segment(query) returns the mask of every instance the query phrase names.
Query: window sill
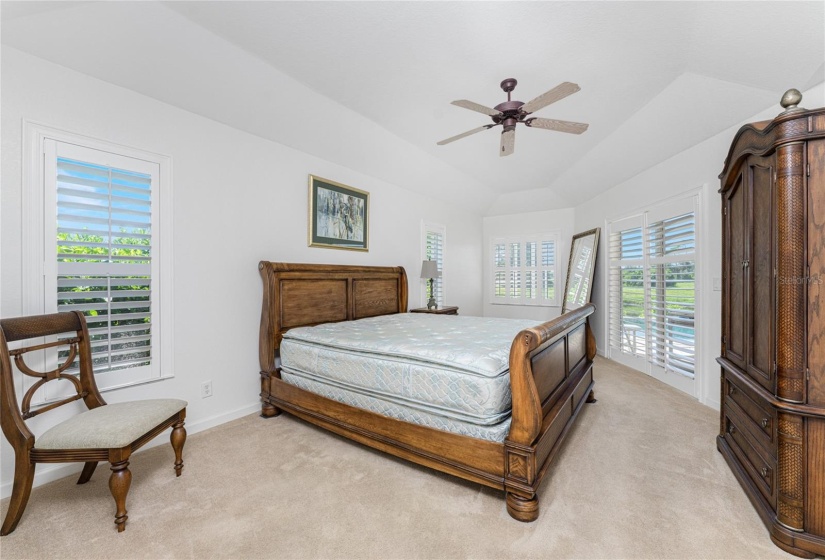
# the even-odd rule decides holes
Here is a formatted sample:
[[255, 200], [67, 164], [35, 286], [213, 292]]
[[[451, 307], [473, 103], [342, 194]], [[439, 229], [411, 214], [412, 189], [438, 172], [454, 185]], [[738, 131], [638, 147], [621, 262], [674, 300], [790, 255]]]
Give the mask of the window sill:
[[531, 303], [509, 302], [494, 301], [490, 302], [487, 302], [491, 305], [513, 306], [524, 307], [532, 307], [555, 308], [560, 308], [561, 306], [557, 304]]

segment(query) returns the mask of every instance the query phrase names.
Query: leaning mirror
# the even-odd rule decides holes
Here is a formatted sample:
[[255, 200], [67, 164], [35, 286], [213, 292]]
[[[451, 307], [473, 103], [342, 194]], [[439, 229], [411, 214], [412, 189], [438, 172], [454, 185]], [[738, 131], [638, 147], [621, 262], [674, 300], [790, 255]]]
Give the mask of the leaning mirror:
[[562, 308], [562, 314], [580, 307], [590, 302], [592, 285], [599, 240], [600, 228], [595, 228], [573, 236], [564, 293], [564, 300]]

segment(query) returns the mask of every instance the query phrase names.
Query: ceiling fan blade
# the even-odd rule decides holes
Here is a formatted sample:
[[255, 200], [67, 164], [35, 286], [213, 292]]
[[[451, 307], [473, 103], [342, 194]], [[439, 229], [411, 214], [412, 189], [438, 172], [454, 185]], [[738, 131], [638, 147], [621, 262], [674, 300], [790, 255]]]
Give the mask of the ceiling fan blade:
[[541, 118], [533, 118], [525, 121], [525, 124], [530, 127], [539, 128], [574, 134], [580, 134], [586, 131], [589, 126], [588, 124]]
[[547, 92], [524, 104], [521, 109], [526, 113], [532, 113], [551, 104], [579, 91], [580, 87], [576, 83], [564, 82]]
[[515, 130], [504, 130], [501, 135], [500, 152], [500, 157], [511, 155], [514, 151]]
[[465, 100], [457, 100], [452, 102], [450, 104], [478, 112], [490, 116], [494, 116], [499, 115], [502, 113], [496, 110], [471, 101]]
[[437, 145], [444, 145], [487, 129], [496, 125], [485, 125], [457, 135], [438, 142], [437, 141]]

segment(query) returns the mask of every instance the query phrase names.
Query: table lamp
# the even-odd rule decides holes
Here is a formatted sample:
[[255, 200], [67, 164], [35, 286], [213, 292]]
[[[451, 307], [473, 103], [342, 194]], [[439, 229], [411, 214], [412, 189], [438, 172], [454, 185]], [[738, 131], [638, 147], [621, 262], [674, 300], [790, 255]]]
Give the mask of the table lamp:
[[422, 268], [420, 278], [425, 279], [429, 279], [430, 287], [430, 297], [426, 307], [429, 309], [437, 309], [437, 304], [434, 297], [434, 278], [441, 277], [441, 271], [438, 270], [437, 263], [431, 260], [424, 260], [422, 263]]

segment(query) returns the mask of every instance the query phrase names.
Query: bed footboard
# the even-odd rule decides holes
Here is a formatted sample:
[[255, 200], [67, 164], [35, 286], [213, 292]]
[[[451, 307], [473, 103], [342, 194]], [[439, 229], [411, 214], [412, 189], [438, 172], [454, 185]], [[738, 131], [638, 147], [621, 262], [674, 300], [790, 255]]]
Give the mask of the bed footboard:
[[595, 305], [589, 304], [546, 323], [520, 332], [511, 347], [510, 362], [511, 387], [513, 402], [511, 429], [505, 444], [505, 483], [507, 506], [509, 514], [519, 521], [533, 521], [539, 516], [537, 490], [584, 403], [594, 402], [592, 365], [596, 352], [595, 341], [587, 318], [595, 311]]

